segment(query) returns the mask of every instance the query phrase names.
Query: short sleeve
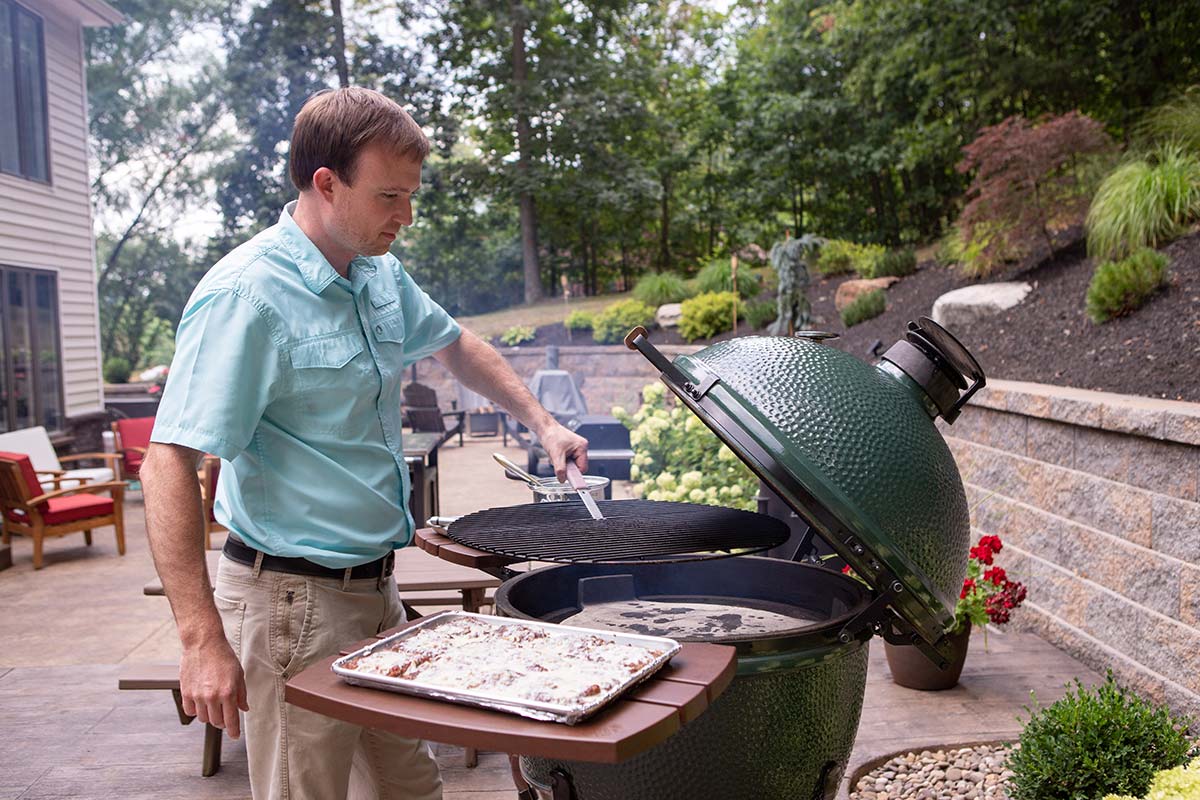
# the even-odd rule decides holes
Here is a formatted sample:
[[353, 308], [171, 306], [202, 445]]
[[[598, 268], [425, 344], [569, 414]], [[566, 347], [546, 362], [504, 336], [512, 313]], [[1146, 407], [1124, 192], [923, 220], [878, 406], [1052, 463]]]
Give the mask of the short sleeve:
[[405, 322], [404, 367], [414, 363], [441, 350], [458, 339], [461, 334], [461, 327], [442, 307], [431, 299], [412, 279], [397, 260], [395, 265], [398, 275], [403, 315]]
[[157, 442], [177, 444], [232, 460], [246, 448], [278, 386], [282, 373], [280, 352], [272, 338], [270, 326], [250, 300], [224, 288], [192, 299], [185, 311], [176, 336], [176, 349], [150, 440]]

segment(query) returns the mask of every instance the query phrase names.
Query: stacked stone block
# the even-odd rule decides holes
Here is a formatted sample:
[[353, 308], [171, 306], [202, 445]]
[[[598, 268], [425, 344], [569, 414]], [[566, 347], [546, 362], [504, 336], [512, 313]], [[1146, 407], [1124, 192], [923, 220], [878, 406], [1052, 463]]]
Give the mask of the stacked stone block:
[[1200, 714], [1200, 405], [998, 380], [978, 395], [954, 426], [941, 426], [958, 462], [969, 497], [976, 534], [998, 534], [1007, 545], [1002, 562], [1012, 576], [1028, 585], [1027, 604], [1013, 616], [1014, 624], [1031, 629], [1100, 671], [1111, 668], [1121, 682], [1186, 714]]

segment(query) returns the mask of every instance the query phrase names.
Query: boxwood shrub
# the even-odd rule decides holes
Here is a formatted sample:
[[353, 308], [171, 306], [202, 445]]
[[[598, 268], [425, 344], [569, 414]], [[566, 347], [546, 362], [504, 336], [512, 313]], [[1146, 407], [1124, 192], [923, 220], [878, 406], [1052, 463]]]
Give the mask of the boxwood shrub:
[[1124, 260], [1102, 263], [1096, 268], [1086, 294], [1086, 311], [1093, 321], [1100, 323], [1132, 312], [1142, 305], [1146, 299], [1167, 282], [1167, 257], [1148, 248], [1142, 248]]
[[1008, 767], [1014, 774], [1008, 787], [1012, 800], [1078, 800], [1114, 794], [1137, 796], [1145, 794], [1156, 772], [1186, 763], [1192, 748], [1186, 734], [1188, 721], [1117, 686], [1110, 670], [1105, 682], [1088, 690], [1078, 680], [1060, 701], [1040, 710], [1028, 709], [1031, 715], [1020, 736], [1020, 747], [1009, 756]]
[[635, 299], [627, 299], [609, 305], [595, 317], [593, 327], [593, 339], [599, 343], [619, 343], [631, 329], [638, 326], [650, 327], [655, 321], [655, 308]]

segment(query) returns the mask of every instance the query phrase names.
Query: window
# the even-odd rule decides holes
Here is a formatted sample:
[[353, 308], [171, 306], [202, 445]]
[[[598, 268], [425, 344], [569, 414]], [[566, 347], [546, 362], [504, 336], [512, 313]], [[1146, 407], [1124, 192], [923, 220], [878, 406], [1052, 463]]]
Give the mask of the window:
[[48, 129], [43, 28], [41, 19], [11, 0], [0, 0], [0, 171], [49, 182]]
[[63, 403], [61, 385], [61, 350], [59, 341], [57, 277], [54, 273], [6, 267], [0, 267], [0, 394], [0, 432], [41, 425], [51, 432], [63, 428]]

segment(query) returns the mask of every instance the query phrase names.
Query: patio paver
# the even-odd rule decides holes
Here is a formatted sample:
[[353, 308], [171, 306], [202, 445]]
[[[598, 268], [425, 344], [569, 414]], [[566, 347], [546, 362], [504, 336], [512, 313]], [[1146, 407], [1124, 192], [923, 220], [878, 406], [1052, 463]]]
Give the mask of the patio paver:
[[[112, 533], [98, 530], [89, 549], [79, 536], [47, 542], [45, 569], [32, 571], [30, 541], [14, 539], [14, 567], [0, 573], [0, 723], [4, 767], [0, 771], [0, 799], [84, 798], [248, 798], [244, 743], [225, 741], [220, 772], [208, 779], [199, 776], [203, 726], [180, 726], [168, 695], [161, 692], [120, 692], [116, 687], [120, 663], [168, 663], [178, 659], [178, 644], [167, 601], [142, 595], [142, 586], [153, 575], [139, 493], [127, 503], [127, 555], [118, 558]], [[1087, 684], [1101, 679], [1081, 664], [1031, 634], [992, 635], [985, 653], [981, 636], [975, 636], [960, 686], [947, 692], [921, 693], [892, 685], [879, 643], [873, 645], [862, 722], [849, 769], [900, 750], [1010, 738], [1020, 731], [1017, 715], [1033, 690], [1044, 703], [1058, 698], [1069, 680], [1078, 676]], [[499, 439], [468, 439], [465, 446], [447, 445], [440, 453], [442, 511], [449, 516], [483, 508], [531, 501], [525, 485], [505, 479], [489, 454], [501, 448]], [[441, 745], [437, 749], [445, 780], [447, 800], [512, 800], [515, 796], [505, 756], [483, 752], [477, 768], [464, 769], [460, 749]], [[510, 447], [505, 452], [520, 463], [521, 451]]]

